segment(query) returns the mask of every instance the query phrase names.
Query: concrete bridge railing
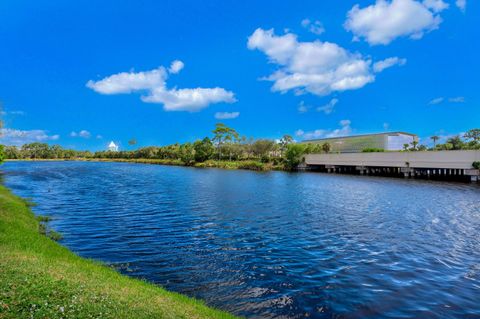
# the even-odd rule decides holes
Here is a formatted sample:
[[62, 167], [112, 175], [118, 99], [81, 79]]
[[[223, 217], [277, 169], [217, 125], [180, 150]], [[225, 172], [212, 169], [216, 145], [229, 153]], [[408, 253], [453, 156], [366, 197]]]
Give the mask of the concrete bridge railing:
[[448, 169], [472, 169], [472, 163], [480, 160], [480, 151], [474, 150], [463, 150], [459, 151], [428, 151], [406, 152], [387, 152], [365, 153], [318, 154], [309, 154], [305, 156], [305, 164], [310, 165], [354, 166], [377, 167], [395, 167], [402, 168], [406, 167], [413, 168]]

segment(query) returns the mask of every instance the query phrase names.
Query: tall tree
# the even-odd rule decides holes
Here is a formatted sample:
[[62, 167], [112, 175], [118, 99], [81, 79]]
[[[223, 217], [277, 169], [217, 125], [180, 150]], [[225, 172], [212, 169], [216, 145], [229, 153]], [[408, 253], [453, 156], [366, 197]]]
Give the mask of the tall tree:
[[447, 140], [447, 143], [451, 144], [453, 150], [459, 150], [463, 148], [464, 144], [464, 143], [460, 137], [459, 135], [452, 137]]
[[331, 149], [331, 147], [330, 143], [326, 142], [322, 144], [322, 149], [325, 153], [329, 153]]
[[411, 142], [412, 148], [414, 151], [417, 150], [418, 141], [416, 140], [414, 140]]
[[[215, 129], [211, 132], [214, 134], [213, 141], [219, 151], [219, 159], [221, 159], [221, 152], [222, 146], [226, 143], [231, 143], [238, 142], [239, 140], [239, 136], [238, 132], [234, 129], [229, 127], [222, 123], [217, 123]], [[231, 160], [231, 152], [229, 152], [229, 157]]]
[[279, 141], [281, 154], [283, 155], [288, 145], [294, 142], [294, 140], [292, 136], [288, 135], [284, 135]]
[[436, 143], [439, 139], [439, 136], [434, 135], [434, 136], [429, 137], [433, 140], [434, 146], [435, 149], [436, 147]]
[[195, 153], [194, 158], [195, 156], [195, 161], [199, 162], [203, 162], [211, 158], [212, 157], [215, 150], [213, 144], [210, 139], [210, 138], [206, 137], [202, 140], [199, 140], [195, 142], [193, 146], [194, 148]]
[[471, 129], [464, 134], [464, 138], [471, 139], [475, 142], [479, 142], [480, 140], [480, 129]]

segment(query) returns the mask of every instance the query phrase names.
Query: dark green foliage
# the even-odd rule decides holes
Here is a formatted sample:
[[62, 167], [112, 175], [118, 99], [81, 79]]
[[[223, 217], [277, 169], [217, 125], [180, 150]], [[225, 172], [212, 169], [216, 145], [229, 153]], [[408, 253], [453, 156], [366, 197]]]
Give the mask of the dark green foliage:
[[361, 151], [365, 153], [376, 152], [384, 152], [386, 151], [382, 148], [366, 148]]
[[331, 147], [330, 143], [326, 142], [322, 144], [322, 149], [325, 153], [329, 153], [331, 149]]
[[286, 149], [285, 156], [285, 168], [291, 170], [295, 169], [300, 163], [302, 157], [305, 153], [306, 146], [301, 144], [289, 144]]
[[196, 162], [203, 162], [212, 158], [214, 154], [215, 150], [215, 149], [211, 140], [207, 137], [206, 136], [203, 140], [199, 140], [195, 142], [193, 146], [194, 148], [195, 153], [194, 157]]
[[37, 215], [36, 217], [37, 221], [42, 222], [47, 222], [51, 221], [51, 217], [47, 216]]
[[63, 237], [60, 233], [59, 233], [53, 230], [49, 229], [47, 234], [47, 238], [48, 237], [53, 240], [55, 241], [59, 241], [64, 238]]
[[480, 169], [480, 161], [476, 161], [472, 163], [472, 167], [476, 169]]

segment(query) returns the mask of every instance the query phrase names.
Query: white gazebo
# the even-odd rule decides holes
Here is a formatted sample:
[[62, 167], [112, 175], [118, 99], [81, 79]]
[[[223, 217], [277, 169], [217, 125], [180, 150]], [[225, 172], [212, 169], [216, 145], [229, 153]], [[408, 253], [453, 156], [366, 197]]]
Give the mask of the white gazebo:
[[119, 147], [118, 147], [117, 143], [116, 145], [113, 141], [111, 141], [108, 146], [108, 150], [114, 152], [118, 152]]

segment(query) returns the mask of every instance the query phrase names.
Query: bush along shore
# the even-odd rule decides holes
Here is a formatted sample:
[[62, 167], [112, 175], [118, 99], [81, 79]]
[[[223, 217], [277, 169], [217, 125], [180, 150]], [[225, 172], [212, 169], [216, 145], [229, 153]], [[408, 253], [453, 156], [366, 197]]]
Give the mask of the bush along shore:
[[111, 268], [94, 261], [81, 258], [56, 242], [61, 236], [48, 228], [49, 217], [35, 217], [30, 209], [31, 203], [14, 195], [5, 186], [0, 186], [0, 318], [213, 318], [235, 318], [230, 314], [207, 307], [203, 302], [175, 293], [169, 292], [158, 286], [122, 275]]

